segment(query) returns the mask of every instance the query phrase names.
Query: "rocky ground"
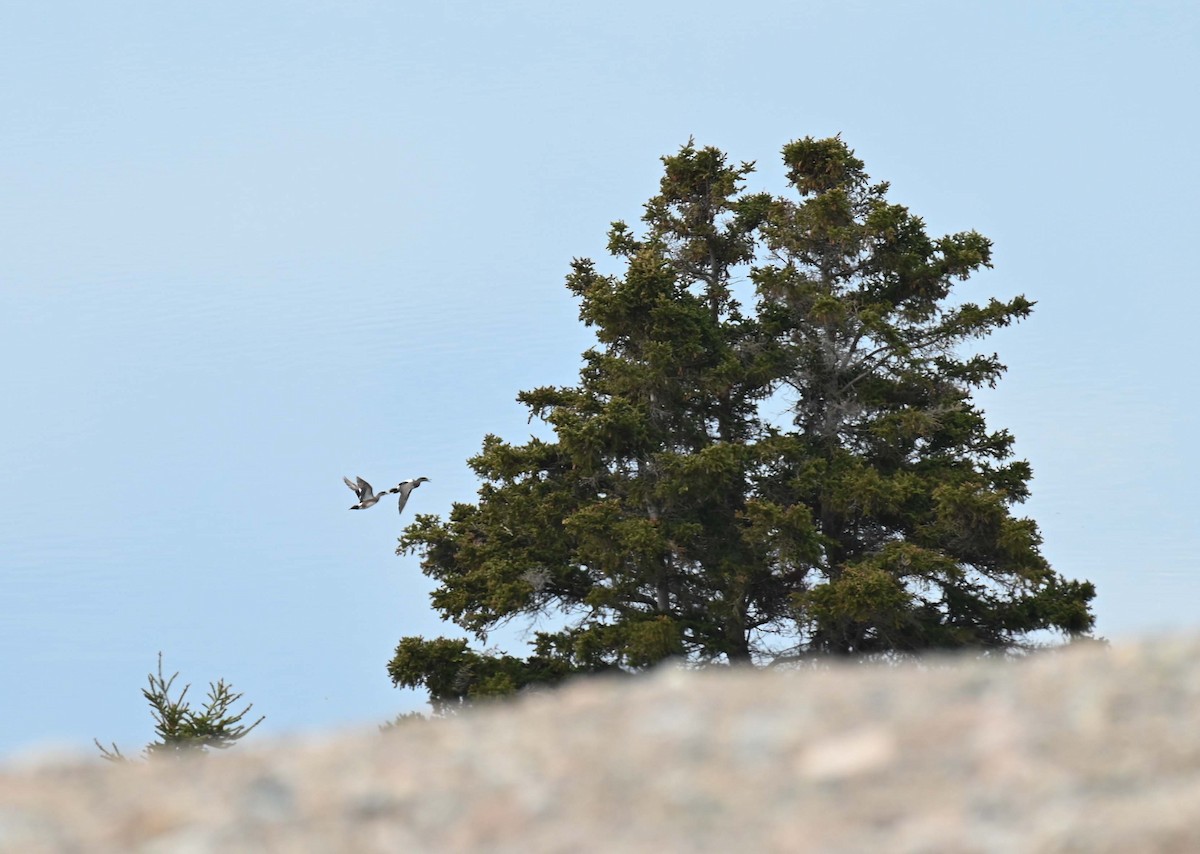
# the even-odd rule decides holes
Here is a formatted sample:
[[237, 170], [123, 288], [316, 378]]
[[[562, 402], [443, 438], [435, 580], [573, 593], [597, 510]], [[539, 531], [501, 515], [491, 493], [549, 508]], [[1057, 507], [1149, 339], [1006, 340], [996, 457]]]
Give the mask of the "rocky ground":
[[851, 666], [802, 672], [682, 671], [667, 668], [639, 679], [586, 681], [446, 720], [409, 723], [384, 736], [370, 730], [285, 743], [246, 744], [216, 758], [118, 767], [87, 761], [0, 770], [0, 852], [103, 852], [735, 851], [838, 852], [1200, 852], [1200, 637], [1042, 654], [1016, 664], [959, 661], [922, 667]]

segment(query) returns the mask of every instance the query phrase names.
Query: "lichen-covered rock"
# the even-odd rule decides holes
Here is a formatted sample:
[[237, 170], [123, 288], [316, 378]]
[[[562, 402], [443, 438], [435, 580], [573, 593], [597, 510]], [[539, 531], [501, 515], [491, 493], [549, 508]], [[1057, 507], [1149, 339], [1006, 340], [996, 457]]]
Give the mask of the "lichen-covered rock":
[[1200, 851], [1200, 639], [1186, 638], [1038, 655], [1017, 663], [943, 660], [895, 668], [855, 665], [796, 672], [664, 669], [637, 679], [585, 681], [445, 720], [407, 723], [384, 736], [373, 731], [237, 748], [228, 754], [185, 762], [117, 767], [90, 762], [0, 772], [0, 851], [228, 852], [243, 851], [664, 851], [911, 852]]

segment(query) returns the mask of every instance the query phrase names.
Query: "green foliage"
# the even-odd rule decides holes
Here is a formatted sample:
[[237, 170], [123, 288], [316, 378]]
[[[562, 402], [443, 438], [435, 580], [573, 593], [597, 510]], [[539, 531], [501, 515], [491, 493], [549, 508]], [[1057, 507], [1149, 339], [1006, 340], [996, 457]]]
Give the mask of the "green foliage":
[[398, 714], [391, 720], [384, 723], [379, 726], [380, 732], [388, 732], [412, 723], [423, 722], [428, 720], [427, 716], [418, 711], [411, 711]]
[[[210, 749], [227, 749], [247, 735], [266, 718], [262, 716], [248, 726], [240, 724], [252, 705], [235, 714], [230, 710], [243, 697], [222, 680], [211, 684], [203, 709], [193, 710], [185, 699], [191, 684], [185, 686], [177, 698], [171, 699], [170, 692], [178, 673], [167, 679], [163, 677], [162, 656], [159, 652], [157, 674], [148, 674], [149, 687], [141, 690], [151, 708], [158, 740], [147, 745], [143, 752], [146, 757], [170, 756], [176, 758], [186, 755], [203, 753]], [[115, 742], [109, 750], [94, 740], [103, 758], [112, 761], [127, 761]]]
[[[1034, 304], [1022, 296], [973, 302], [956, 298], [953, 287], [991, 263], [991, 242], [974, 230], [932, 238], [921, 219], [887, 198], [888, 184], [871, 182], [863, 163], [841, 139], [802, 139], [783, 146], [791, 195], [744, 192], [753, 164], [730, 165], [721, 151], [688, 144], [665, 162], [659, 193], [646, 204], [641, 234], [619, 221], [609, 231], [608, 251], [625, 265], [623, 275], [602, 275], [589, 259], [574, 260], [566, 285], [580, 300], [580, 319], [595, 330], [598, 345], [584, 353], [578, 385], [523, 391], [517, 398], [553, 429], [555, 440], [511, 444], [491, 435], [469, 464], [482, 481], [476, 504], [455, 504], [448, 519], [418, 515], [397, 548], [421, 554], [423, 571], [437, 582], [433, 605], [485, 644], [488, 632], [520, 615], [541, 622], [528, 658], [472, 649], [467, 640], [403, 638], [388, 669], [396, 685], [423, 686], [441, 711], [479, 696], [500, 694], [582, 673], [636, 671], [674, 655], [695, 662], [777, 662], [814, 654], [859, 655], [962, 648], [1010, 650], [1044, 629], [1075, 638], [1091, 630], [1092, 585], [1060, 578], [1041, 557], [1037, 525], [1012, 513], [1028, 495], [1029, 464], [1012, 458], [1013, 436], [989, 428], [971, 393], [996, 383], [1005, 371], [997, 356], [971, 352], [971, 343], [1030, 314]], [[748, 316], [732, 294], [735, 280], [752, 283], [757, 303]]]

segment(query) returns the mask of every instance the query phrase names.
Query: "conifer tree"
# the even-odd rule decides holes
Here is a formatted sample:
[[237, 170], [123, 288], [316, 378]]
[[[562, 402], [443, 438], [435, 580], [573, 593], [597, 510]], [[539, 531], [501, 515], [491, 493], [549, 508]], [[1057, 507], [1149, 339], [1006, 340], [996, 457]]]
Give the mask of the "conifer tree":
[[[222, 680], [210, 684], [207, 700], [200, 710], [193, 709], [187, 699], [190, 684], [184, 687], [177, 698], [171, 698], [170, 693], [178, 673], [169, 678], [164, 678], [160, 651], [157, 674], [148, 674], [148, 687], [141, 690], [151, 709], [158, 740], [147, 745], [142, 752], [146, 758], [168, 756], [174, 758], [204, 753], [211, 749], [227, 749], [245, 737], [266, 718], [260, 717], [248, 726], [240, 723], [253, 706], [249, 703], [242, 711], [235, 713], [231, 709], [243, 696]], [[102, 757], [108, 761], [122, 762], [128, 760], [114, 742], [108, 749], [94, 739]]]
[[[1029, 314], [1033, 304], [1023, 297], [980, 304], [952, 300], [952, 286], [990, 263], [991, 243], [973, 231], [930, 239], [921, 219], [887, 200], [887, 184], [871, 183], [861, 162], [840, 139], [805, 139], [783, 147], [792, 197], [744, 191], [753, 163], [729, 164], [721, 151], [689, 144], [665, 159], [659, 193], [646, 204], [641, 234], [616, 221], [607, 248], [624, 263], [622, 276], [601, 275], [590, 260], [574, 260], [567, 282], [598, 342], [585, 355], [578, 385], [523, 391], [517, 399], [553, 429], [555, 440], [510, 444], [491, 434], [469, 464], [481, 480], [477, 503], [455, 503], [448, 519], [420, 514], [400, 539], [398, 552], [419, 552], [424, 572], [437, 581], [433, 606], [479, 640], [511, 619], [548, 617], [525, 657], [472, 649], [466, 639], [404, 637], [388, 667], [394, 684], [426, 687], [436, 708], [583, 673], [638, 670], [673, 655], [697, 662], [778, 662], [817, 653], [858, 655], [960, 648], [1009, 649], [1044, 628], [1072, 636], [1090, 631], [1092, 585], [1060, 578], [1040, 555], [1037, 525], [1011, 512], [1028, 494], [1029, 464], [1012, 458], [1012, 435], [989, 430], [970, 393], [997, 380], [1005, 369], [995, 356], [964, 353], [967, 344]], [[754, 283], [757, 310], [747, 317], [732, 293], [739, 278]]]

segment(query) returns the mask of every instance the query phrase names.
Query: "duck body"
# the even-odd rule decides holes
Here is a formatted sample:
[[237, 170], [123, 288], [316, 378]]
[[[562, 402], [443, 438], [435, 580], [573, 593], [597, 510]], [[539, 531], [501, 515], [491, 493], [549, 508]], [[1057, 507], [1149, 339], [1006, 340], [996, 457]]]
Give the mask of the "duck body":
[[399, 484], [392, 492], [399, 494], [398, 507], [398, 513], [402, 513], [405, 506], [412, 491], [418, 487], [424, 482], [428, 482], [430, 479], [426, 477], [418, 477], [418, 478], [407, 480]]
[[377, 494], [373, 490], [372, 486], [360, 477], [357, 477], [355, 481], [351, 481], [348, 477], [343, 477], [344, 482], [357, 496], [359, 501], [348, 509], [355, 510], [365, 509], [375, 505], [384, 496], [398, 492], [403, 485], [403, 483], [392, 489], [384, 490]]

